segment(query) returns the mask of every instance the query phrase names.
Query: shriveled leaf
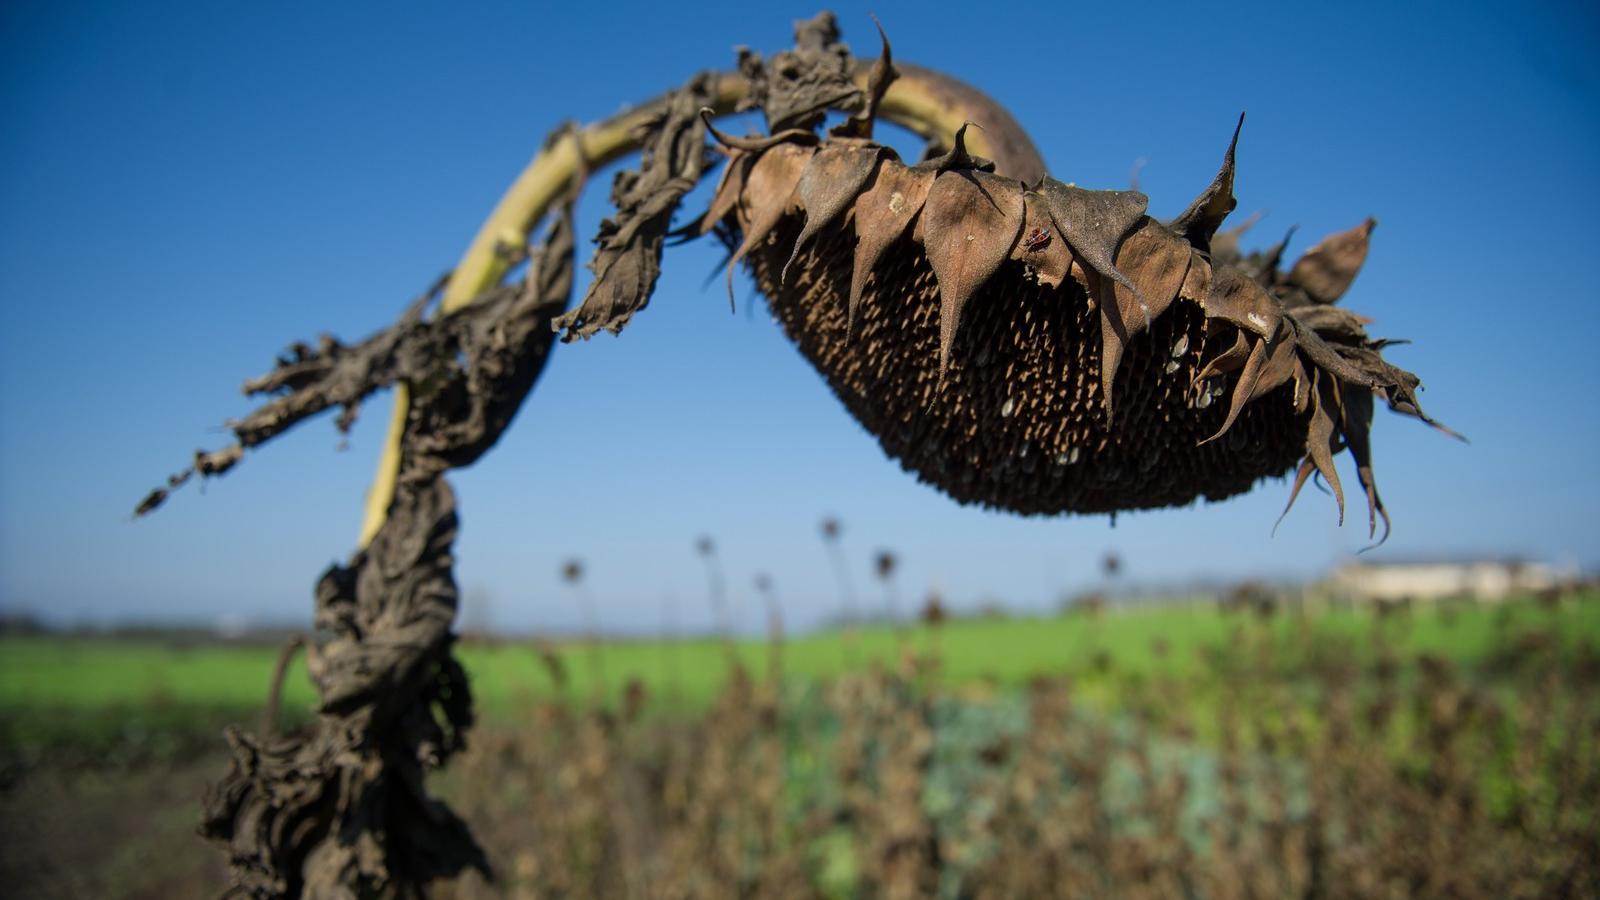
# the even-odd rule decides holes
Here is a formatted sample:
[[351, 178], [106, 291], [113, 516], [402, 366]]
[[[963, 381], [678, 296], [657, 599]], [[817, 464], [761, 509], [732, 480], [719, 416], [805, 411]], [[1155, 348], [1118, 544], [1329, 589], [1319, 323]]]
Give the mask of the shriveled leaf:
[[722, 223], [738, 204], [751, 168], [757, 157], [755, 154], [737, 150], [729, 152], [728, 162], [713, 193], [713, 197], [697, 228], [699, 234], [704, 235]]
[[1056, 228], [1042, 195], [1032, 191], [1023, 191], [1025, 209], [1022, 237], [1012, 248], [1011, 258], [1030, 267], [1041, 284], [1057, 288], [1065, 280], [1072, 266], [1073, 255], [1064, 238]]
[[1221, 319], [1265, 337], [1273, 337], [1281, 326], [1282, 316], [1280, 304], [1262, 286], [1235, 267], [1222, 267], [1212, 271], [1209, 291], [1202, 303], [1209, 317]]
[[940, 375], [946, 372], [963, 310], [973, 294], [993, 275], [1010, 253], [1021, 232], [1025, 211], [1021, 188], [1016, 182], [977, 171], [948, 171], [935, 178], [922, 214], [926, 255], [938, 281], [941, 297], [940, 320]]
[[1307, 445], [1307, 454], [1334, 494], [1337, 502], [1339, 524], [1343, 525], [1345, 506], [1341, 484], [1332, 457], [1342, 448], [1337, 434], [1337, 417], [1340, 413], [1340, 388], [1337, 380], [1330, 377], [1318, 377], [1313, 388], [1312, 413], [1308, 428]]
[[834, 221], [859, 195], [887, 149], [875, 145], [857, 144], [836, 141], [818, 150], [806, 165], [800, 177], [796, 191], [805, 213], [805, 223], [780, 277], [780, 283], [786, 283], [788, 271], [804, 245], [820, 230]]
[[1340, 427], [1344, 441], [1357, 465], [1358, 478], [1366, 495], [1369, 514], [1369, 540], [1376, 536], [1376, 520], [1381, 516], [1385, 527], [1384, 536], [1373, 546], [1380, 545], [1387, 540], [1391, 525], [1389, 516], [1377, 491], [1372, 463], [1370, 436], [1374, 406], [1372, 394], [1368, 391], [1351, 390], [1344, 393]]
[[1139, 295], [1138, 288], [1116, 268], [1114, 261], [1118, 245], [1143, 219], [1149, 201], [1143, 194], [1131, 191], [1093, 191], [1067, 185], [1046, 177], [1036, 191], [1044, 197], [1054, 222], [1077, 256], [1102, 276], [1108, 277]]
[[1115, 265], [1138, 288], [1138, 292], [1120, 284], [1115, 287], [1117, 304], [1123, 320], [1132, 335], [1141, 332], [1170, 306], [1185, 279], [1190, 264], [1191, 250], [1187, 243], [1153, 220], [1146, 219], [1144, 225], [1128, 235], [1116, 252]]
[[881, 52], [869, 73], [862, 110], [834, 128], [831, 133], [836, 136], [847, 137], [871, 138], [878, 108], [889, 86], [900, 75], [893, 65], [890, 43], [880, 22], [874, 15], [873, 20], [880, 36]]
[[1194, 247], [1204, 252], [1209, 252], [1213, 236], [1228, 214], [1236, 208], [1237, 201], [1233, 194], [1236, 146], [1245, 116], [1241, 114], [1219, 171], [1213, 181], [1171, 224], [1171, 228], [1186, 239]]
[[1329, 236], [1306, 252], [1290, 271], [1287, 281], [1290, 285], [1302, 289], [1313, 302], [1326, 304], [1336, 302], [1348, 289], [1364, 264], [1368, 253], [1370, 235], [1377, 221], [1370, 217], [1362, 224], [1352, 229]]
[[1231, 428], [1245, 404], [1253, 397], [1269, 355], [1268, 341], [1258, 338], [1253, 342], [1247, 359], [1234, 386], [1229, 409], [1224, 421], [1217, 431], [1210, 436], [1200, 441], [1198, 445], [1204, 445], [1226, 434]]
[[730, 309], [734, 303], [732, 275], [735, 265], [771, 233], [773, 229], [794, 204], [797, 186], [806, 165], [814, 154], [813, 149], [787, 144], [780, 144], [762, 152], [751, 168], [740, 199], [739, 214], [744, 230], [744, 239], [729, 261], [727, 272], [727, 283]]
[[1203, 306], [1210, 292], [1214, 266], [1197, 251], [1191, 251], [1191, 258], [1186, 274], [1178, 292], [1178, 296], [1190, 300]]
[[1244, 331], [1236, 329], [1228, 329], [1233, 332], [1234, 340], [1228, 347], [1203, 364], [1192, 380], [1200, 382], [1216, 375], [1225, 374], [1235, 371], [1244, 365], [1249, 355], [1251, 347]]
[[704, 74], [670, 95], [648, 129], [649, 136], [638, 170], [618, 172], [611, 195], [617, 214], [602, 222], [597, 241], [599, 245], [589, 266], [596, 275], [579, 307], [554, 320], [563, 342], [589, 337], [603, 329], [618, 334], [636, 312], [646, 306], [659, 275], [662, 249], [680, 199], [697, 183], [706, 167], [705, 124], [698, 112], [714, 99], [715, 75]]
[[887, 249], [901, 238], [912, 221], [922, 210], [935, 177], [932, 172], [904, 166], [886, 158], [880, 162], [868, 187], [859, 197], [855, 209], [854, 224], [857, 241], [854, 252], [852, 279], [847, 312], [848, 330], [853, 335], [860, 311], [860, 303], [867, 279]]

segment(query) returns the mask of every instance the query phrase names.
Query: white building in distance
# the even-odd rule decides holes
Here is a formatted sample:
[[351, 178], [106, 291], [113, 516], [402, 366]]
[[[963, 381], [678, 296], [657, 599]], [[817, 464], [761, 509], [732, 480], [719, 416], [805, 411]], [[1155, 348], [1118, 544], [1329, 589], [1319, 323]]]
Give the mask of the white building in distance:
[[1478, 559], [1454, 561], [1349, 562], [1336, 567], [1326, 583], [1331, 593], [1349, 598], [1380, 601], [1427, 600], [1463, 597], [1486, 601], [1498, 601], [1513, 596], [1537, 593], [1572, 583], [1576, 573], [1561, 571], [1547, 564], [1516, 559]]

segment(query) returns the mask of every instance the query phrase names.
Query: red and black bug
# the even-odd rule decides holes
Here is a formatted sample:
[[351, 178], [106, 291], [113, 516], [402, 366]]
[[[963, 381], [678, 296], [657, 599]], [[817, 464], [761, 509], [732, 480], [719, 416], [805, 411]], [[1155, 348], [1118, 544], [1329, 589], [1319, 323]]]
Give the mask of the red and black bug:
[[1025, 236], [1023, 240], [1025, 249], [1029, 252], [1037, 252], [1049, 245], [1051, 238], [1050, 233], [1041, 227], [1033, 227]]

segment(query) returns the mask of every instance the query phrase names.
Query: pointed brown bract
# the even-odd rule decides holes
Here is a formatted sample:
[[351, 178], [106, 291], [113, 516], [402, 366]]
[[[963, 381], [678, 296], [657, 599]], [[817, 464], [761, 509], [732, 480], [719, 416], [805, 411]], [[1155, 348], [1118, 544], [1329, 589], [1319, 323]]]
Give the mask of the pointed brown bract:
[[1226, 321], [1264, 337], [1274, 336], [1281, 325], [1282, 311], [1280, 304], [1255, 281], [1236, 269], [1229, 267], [1213, 270], [1209, 292], [1202, 303], [1208, 316]]
[[1312, 247], [1291, 269], [1287, 278], [1288, 284], [1301, 289], [1312, 302], [1326, 304], [1335, 302], [1347, 291], [1366, 260], [1370, 236], [1377, 220], [1369, 218], [1362, 224], [1352, 229], [1332, 235]]
[[1115, 267], [1126, 275], [1131, 285], [1116, 284], [1114, 291], [1123, 322], [1130, 323], [1133, 334], [1145, 330], [1153, 319], [1163, 314], [1176, 296], [1188, 272], [1191, 254], [1189, 245], [1153, 220], [1146, 219], [1143, 226], [1128, 235], [1116, 252]]
[[891, 151], [876, 145], [858, 145], [836, 141], [821, 149], [812, 157], [800, 177], [797, 188], [798, 198], [805, 212], [805, 223], [779, 281], [786, 281], [789, 266], [802, 247], [823, 227], [830, 224], [855, 201], [876, 167], [879, 159]]
[[699, 234], [703, 235], [711, 231], [729, 215], [739, 205], [751, 167], [757, 158], [755, 154], [732, 149], [728, 154], [728, 160], [707, 210], [700, 221], [697, 229]]
[[1072, 269], [1073, 255], [1065, 239], [1055, 227], [1043, 196], [1033, 191], [1023, 191], [1025, 210], [1022, 237], [1012, 248], [1011, 258], [1025, 265], [1034, 275], [1039, 283], [1051, 287], [1059, 287]]
[[879, 165], [869, 186], [859, 197], [855, 208], [854, 227], [857, 240], [853, 251], [852, 280], [847, 300], [848, 333], [853, 334], [866, 282], [886, 250], [901, 238], [910, 223], [922, 210], [935, 177], [932, 172], [902, 166], [890, 161], [882, 161]]
[[1245, 116], [1241, 114], [1219, 171], [1212, 183], [1171, 224], [1172, 230], [1186, 239], [1192, 246], [1203, 252], [1210, 252], [1213, 237], [1224, 220], [1236, 207], [1237, 201], [1233, 194], [1236, 146]]
[[795, 204], [795, 193], [805, 167], [814, 151], [789, 144], [781, 144], [762, 152], [751, 167], [737, 211], [745, 238], [729, 260], [727, 283], [730, 309], [734, 303], [732, 273], [734, 266], [771, 233], [773, 229]]
[[992, 276], [1009, 254], [1021, 232], [1024, 216], [1024, 205], [1019, 185], [978, 171], [949, 171], [934, 179], [923, 212], [926, 256], [938, 280], [941, 297], [939, 369], [941, 378], [948, 368], [952, 348], [964, 308], [974, 293]]
[[1194, 381], [1203, 381], [1213, 376], [1226, 374], [1239, 370], [1245, 363], [1250, 355], [1251, 347], [1243, 331], [1230, 328], [1234, 339], [1229, 346], [1204, 363], [1194, 377]]
[[1077, 256], [1101, 275], [1114, 280], [1138, 294], [1137, 288], [1116, 267], [1113, 261], [1119, 244], [1143, 219], [1148, 200], [1143, 194], [1131, 191], [1090, 191], [1047, 179], [1037, 189], [1044, 197], [1054, 222]]

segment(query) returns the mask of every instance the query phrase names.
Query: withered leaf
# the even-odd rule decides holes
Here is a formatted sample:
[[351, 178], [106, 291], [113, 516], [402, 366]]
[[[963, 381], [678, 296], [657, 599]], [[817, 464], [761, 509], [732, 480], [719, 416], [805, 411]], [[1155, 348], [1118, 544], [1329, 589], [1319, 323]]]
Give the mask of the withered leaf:
[[728, 162], [713, 193], [713, 197], [698, 226], [698, 233], [704, 235], [721, 223], [737, 206], [751, 168], [757, 158], [756, 154], [735, 150], [729, 152]]
[[994, 172], [996, 163], [985, 158], [971, 155], [965, 146], [965, 135], [967, 128], [977, 123], [966, 122], [955, 132], [952, 149], [946, 153], [928, 158], [916, 164], [915, 168], [938, 173], [955, 170], [976, 170], [986, 172]]
[[1244, 331], [1236, 329], [1228, 329], [1233, 332], [1234, 340], [1228, 347], [1203, 364], [1194, 377], [1192, 381], [1199, 382], [1215, 375], [1230, 373], [1243, 366], [1249, 355], [1251, 348]]
[[1025, 190], [1023, 196], [1025, 209], [1022, 237], [1013, 247], [1010, 258], [1031, 267], [1039, 283], [1058, 288], [1069, 274], [1073, 260], [1072, 251], [1055, 226], [1043, 197], [1036, 192]]
[[1091, 191], [1044, 178], [1037, 190], [1044, 197], [1054, 222], [1077, 256], [1102, 276], [1108, 277], [1139, 294], [1138, 288], [1117, 269], [1113, 261], [1119, 244], [1143, 220], [1148, 201], [1144, 194], [1132, 191]]
[[1190, 262], [1184, 280], [1177, 293], [1181, 297], [1203, 305], [1210, 292], [1213, 266], [1201, 253], [1192, 250]]
[[1371, 232], [1375, 227], [1377, 220], [1370, 218], [1357, 227], [1329, 236], [1310, 249], [1295, 263], [1286, 280], [1290, 285], [1301, 288], [1314, 303], [1335, 303], [1348, 289], [1366, 260]]
[[1319, 376], [1314, 379], [1312, 413], [1308, 428], [1307, 445], [1307, 454], [1334, 494], [1337, 502], [1339, 525], [1343, 524], [1345, 506], [1342, 489], [1333, 460], [1333, 455], [1342, 449], [1338, 435], [1335, 416], [1339, 413], [1342, 392], [1336, 378]]
[[646, 306], [659, 276], [662, 251], [673, 215], [682, 197], [697, 183], [706, 167], [705, 124], [698, 111], [713, 101], [715, 76], [704, 73], [669, 95], [647, 129], [649, 135], [638, 170], [618, 172], [611, 195], [617, 214], [602, 223], [591, 268], [596, 274], [581, 305], [553, 321], [564, 342], [590, 337], [602, 329], [618, 334], [636, 312]]
[[893, 65], [891, 47], [881, 23], [873, 15], [873, 20], [880, 36], [881, 46], [880, 56], [874, 63], [869, 73], [862, 110], [831, 130], [834, 136], [847, 137], [871, 138], [878, 108], [887, 89], [899, 75]]
[[1236, 207], [1237, 201], [1233, 194], [1236, 146], [1245, 116], [1242, 112], [1218, 173], [1212, 182], [1171, 224], [1171, 228], [1186, 239], [1194, 247], [1204, 252], [1209, 252], [1212, 238], [1224, 220]]
[[1166, 310], [1178, 293], [1190, 267], [1191, 248], [1183, 241], [1154, 220], [1146, 219], [1144, 225], [1128, 235], [1116, 252], [1115, 265], [1138, 289], [1137, 293], [1129, 287], [1118, 284], [1115, 289], [1117, 305], [1124, 322], [1130, 324], [1130, 334], [1138, 334]]
[[1204, 445], [1226, 434], [1231, 428], [1243, 407], [1253, 395], [1269, 354], [1268, 341], [1259, 338], [1253, 341], [1250, 351], [1233, 389], [1230, 406], [1224, 421], [1217, 431], [1210, 436], [1200, 441], [1197, 445]]
[[734, 305], [733, 284], [733, 271], [736, 264], [769, 235], [772, 230], [793, 206], [795, 192], [805, 166], [814, 153], [813, 149], [790, 144], [781, 144], [764, 151], [752, 166], [740, 198], [739, 217], [744, 230], [743, 241], [728, 262], [727, 281], [730, 309]]
[[1221, 319], [1265, 337], [1273, 337], [1283, 323], [1280, 304], [1262, 286], [1235, 267], [1220, 267], [1212, 271], [1210, 288], [1202, 303], [1208, 317]]
[[934, 180], [922, 213], [926, 253], [940, 288], [940, 375], [946, 372], [962, 312], [970, 298], [996, 271], [1007, 258], [1021, 231], [1025, 210], [1019, 183], [977, 171], [946, 171]]
[[1384, 535], [1374, 546], [1380, 545], [1387, 540], [1391, 527], [1390, 518], [1377, 491], [1372, 464], [1370, 437], [1374, 406], [1372, 393], [1362, 390], [1345, 391], [1341, 412], [1341, 429], [1344, 439], [1357, 466], [1358, 478], [1366, 494], [1369, 514], [1369, 539], [1376, 537], [1376, 519], [1381, 516], [1385, 527]]
[[805, 223], [780, 277], [780, 284], [787, 282], [788, 270], [804, 245], [820, 230], [831, 223], [855, 201], [887, 149], [876, 145], [850, 143], [836, 140], [818, 150], [806, 165], [795, 189], [805, 214]]
[[855, 207], [854, 224], [857, 241], [854, 251], [852, 278], [847, 311], [848, 331], [853, 335], [860, 311], [860, 303], [867, 279], [887, 249], [900, 239], [911, 222], [923, 208], [935, 177], [933, 172], [904, 166], [893, 160], [885, 159], [880, 161], [868, 187], [859, 197]]

